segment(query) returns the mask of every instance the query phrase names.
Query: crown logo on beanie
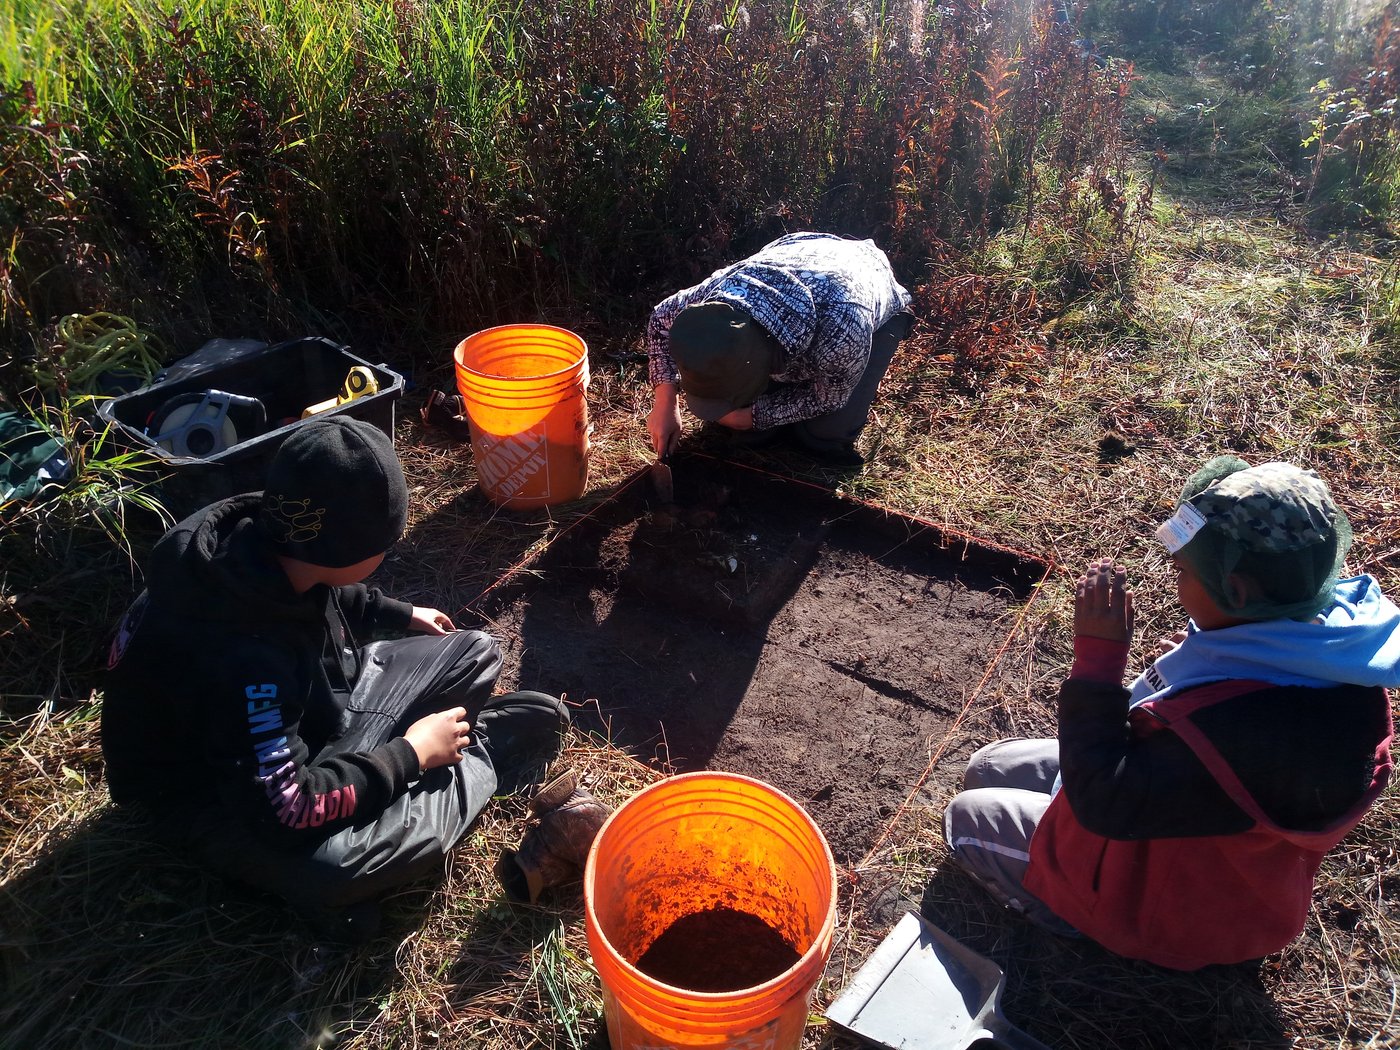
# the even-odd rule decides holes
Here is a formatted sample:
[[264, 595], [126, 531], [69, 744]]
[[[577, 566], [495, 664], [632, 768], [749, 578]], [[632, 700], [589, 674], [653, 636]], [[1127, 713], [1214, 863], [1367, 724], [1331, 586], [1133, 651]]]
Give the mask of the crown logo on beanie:
[[407, 485], [390, 437], [369, 422], [346, 417], [332, 417], [305, 422], [281, 445], [270, 464], [259, 517], [259, 526], [277, 553], [315, 565], [337, 568], [354, 565], [385, 552], [400, 537], [407, 520]]
[[264, 496], [268, 520], [268, 533], [275, 544], [294, 544], [311, 542], [319, 536], [323, 526], [326, 509], [322, 507], [311, 509], [309, 499], [294, 500], [278, 494], [268, 493]]

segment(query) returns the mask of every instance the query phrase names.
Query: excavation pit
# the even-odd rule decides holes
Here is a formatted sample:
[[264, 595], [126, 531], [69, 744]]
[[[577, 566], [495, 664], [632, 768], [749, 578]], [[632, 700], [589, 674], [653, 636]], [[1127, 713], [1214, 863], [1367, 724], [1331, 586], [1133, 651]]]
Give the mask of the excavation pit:
[[969, 751], [1005, 733], [994, 698], [1008, 683], [1002, 654], [1019, 613], [1048, 569], [1044, 561], [814, 487], [708, 457], [690, 455], [674, 462], [676, 504], [661, 504], [643, 471], [588, 517], [557, 537], [531, 564], [487, 593], [473, 609], [503, 644], [507, 662], [504, 685], [568, 695], [580, 722], [647, 761], [669, 761], [678, 772], [707, 768], [747, 774], [775, 785], [804, 806], [825, 832], [840, 863], [860, 858], [940, 754], [921, 791], [935, 796], [959, 776]]

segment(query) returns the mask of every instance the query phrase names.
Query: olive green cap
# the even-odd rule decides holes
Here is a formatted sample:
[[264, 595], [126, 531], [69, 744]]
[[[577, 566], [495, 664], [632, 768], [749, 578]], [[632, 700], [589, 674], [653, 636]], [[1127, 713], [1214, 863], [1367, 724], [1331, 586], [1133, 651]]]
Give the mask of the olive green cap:
[[702, 420], [715, 421], [736, 409], [752, 405], [767, 387], [774, 364], [778, 356], [775, 341], [751, 316], [726, 302], [708, 302], [686, 307], [676, 315], [669, 333], [669, 349], [680, 376], [680, 385], [690, 411]]

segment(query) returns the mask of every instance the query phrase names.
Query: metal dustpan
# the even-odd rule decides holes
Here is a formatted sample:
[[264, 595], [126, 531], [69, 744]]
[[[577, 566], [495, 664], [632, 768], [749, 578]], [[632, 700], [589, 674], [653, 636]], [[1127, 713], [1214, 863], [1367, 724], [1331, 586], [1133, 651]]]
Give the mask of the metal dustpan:
[[1011, 1024], [1000, 1009], [1005, 977], [1001, 968], [913, 913], [906, 913], [825, 1013], [825, 1017], [866, 1041], [896, 1050], [996, 1050], [1049, 1050], [1044, 1045]]

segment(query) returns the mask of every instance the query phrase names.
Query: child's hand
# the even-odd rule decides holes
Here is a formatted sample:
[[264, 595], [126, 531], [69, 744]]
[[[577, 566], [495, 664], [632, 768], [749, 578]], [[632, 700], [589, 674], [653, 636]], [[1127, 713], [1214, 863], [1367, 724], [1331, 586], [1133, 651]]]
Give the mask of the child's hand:
[[1170, 652], [1184, 642], [1189, 633], [1183, 629], [1177, 631], [1170, 635], [1159, 639], [1157, 646], [1158, 655], [1163, 656]]
[[466, 716], [465, 708], [457, 707], [448, 710], [427, 715], [412, 724], [404, 734], [416, 753], [422, 770], [455, 764], [461, 758], [461, 752], [469, 744], [471, 725]]
[[1132, 637], [1134, 618], [1132, 593], [1126, 587], [1126, 568], [1107, 559], [1089, 564], [1085, 574], [1076, 582], [1074, 612], [1074, 627], [1076, 636], [1096, 637], [1113, 641], [1129, 641]]
[[413, 607], [410, 625], [410, 629], [423, 633], [445, 635], [455, 630], [454, 624], [446, 614], [436, 609], [421, 607]]

